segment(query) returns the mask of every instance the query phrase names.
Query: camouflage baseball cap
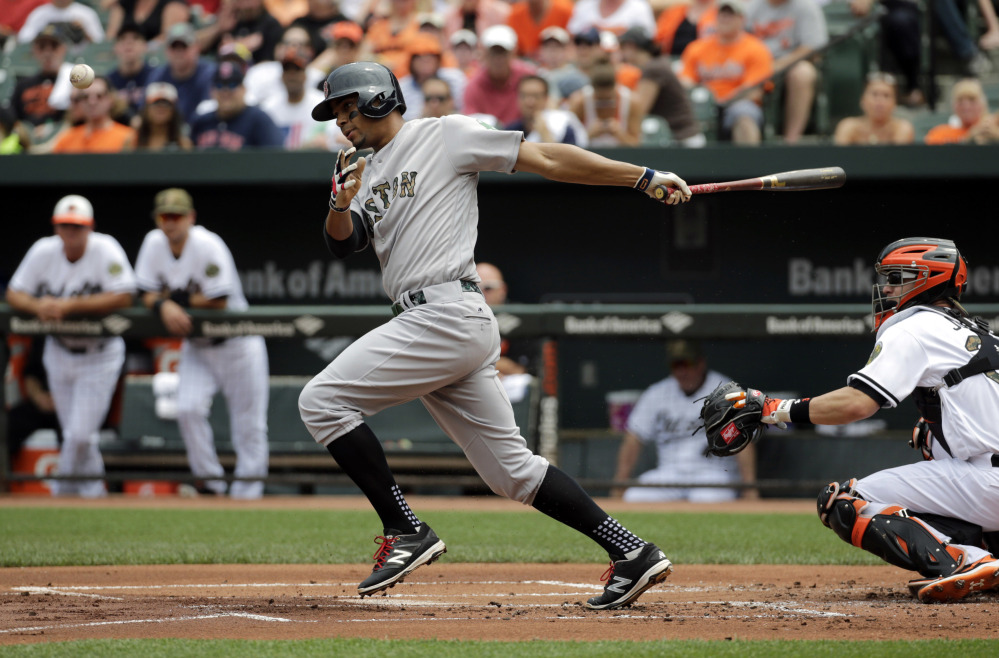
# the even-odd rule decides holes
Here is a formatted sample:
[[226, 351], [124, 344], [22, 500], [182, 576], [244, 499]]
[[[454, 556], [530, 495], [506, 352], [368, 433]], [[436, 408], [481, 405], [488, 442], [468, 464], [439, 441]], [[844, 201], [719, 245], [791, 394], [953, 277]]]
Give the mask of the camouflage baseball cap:
[[154, 210], [154, 214], [187, 214], [193, 211], [193, 202], [191, 197], [186, 190], [179, 188], [171, 188], [160, 191], [155, 197]]
[[679, 361], [684, 361], [695, 362], [699, 360], [703, 357], [703, 352], [698, 342], [688, 339], [670, 340], [666, 346], [667, 356], [670, 362]]

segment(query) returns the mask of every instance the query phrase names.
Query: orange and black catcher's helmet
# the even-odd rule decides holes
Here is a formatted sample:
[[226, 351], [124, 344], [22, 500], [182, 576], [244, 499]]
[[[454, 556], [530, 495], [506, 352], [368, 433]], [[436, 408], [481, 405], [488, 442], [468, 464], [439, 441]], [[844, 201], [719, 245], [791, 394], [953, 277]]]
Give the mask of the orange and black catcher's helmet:
[[[874, 329], [878, 329], [885, 320], [903, 309], [917, 305], [928, 305], [943, 299], [959, 300], [968, 280], [968, 267], [953, 241], [945, 239], [916, 237], [898, 240], [885, 247], [878, 256], [875, 267], [878, 276], [872, 294]], [[885, 294], [885, 287], [892, 287], [894, 295]]]

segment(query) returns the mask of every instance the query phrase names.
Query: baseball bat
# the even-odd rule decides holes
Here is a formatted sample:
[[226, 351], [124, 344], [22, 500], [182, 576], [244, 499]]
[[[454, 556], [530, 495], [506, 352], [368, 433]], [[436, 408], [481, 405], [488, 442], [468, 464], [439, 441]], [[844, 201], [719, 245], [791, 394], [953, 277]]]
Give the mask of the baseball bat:
[[[705, 194], [722, 192], [767, 190], [774, 191], [797, 191], [840, 188], [846, 181], [845, 171], [840, 167], [825, 167], [782, 172], [743, 180], [689, 185], [692, 194]], [[663, 199], [670, 191], [662, 186], [655, 191], [656, 198]]]

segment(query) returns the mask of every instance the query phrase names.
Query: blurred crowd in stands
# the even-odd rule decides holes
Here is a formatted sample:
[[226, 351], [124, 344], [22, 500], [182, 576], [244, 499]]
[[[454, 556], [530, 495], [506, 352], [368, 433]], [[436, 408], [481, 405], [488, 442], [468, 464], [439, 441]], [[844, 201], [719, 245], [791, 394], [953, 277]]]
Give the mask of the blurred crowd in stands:
[[[990, 0], [508, 0], [4, 0], [0, 20], [0, 154], [266, 148], [335, 150], [345, 143], [334, 124], [313, 122], [310, 109], [322, 99], [322, 82], [335, 67], [358, 60], [377, 60], [396, 72], [407, 102], [407, 120], [462, 112], [498, 128], [523, 130], [527, 140], [574, 143], [584, 147], [669, 146], [696, 148], [714, 142], [876, 144], [991, 142], [999, 137], [999, 120], [988, 105], [994, 90], [992, 53], [999, 50], [999, 24]], [[853, 77], [867, 83], [840, 89], [828, 68], [847, 38], [876, 39], [875, 55]], [[69, 69], [80, 60], [93, 66], [99, 75], [91, 87], [77, 90], [69, 82]], [[830, 98], [847, 93], [855, 116], [838, 116], [824, 128]], [[948, 70], [927, 66], [939, 41]], [[935, 104], [927, 91], [940, 87], [945, 99]]]

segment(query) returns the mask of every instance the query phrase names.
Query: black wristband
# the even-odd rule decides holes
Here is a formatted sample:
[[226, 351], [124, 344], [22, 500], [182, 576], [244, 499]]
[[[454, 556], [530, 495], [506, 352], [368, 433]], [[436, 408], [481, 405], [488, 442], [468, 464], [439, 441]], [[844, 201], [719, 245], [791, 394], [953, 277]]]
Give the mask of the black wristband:
[[151, 307], [152, 310], [158, 318], [161, 317], [161, 308], [163, 304], [166, 300], [164, 298], [160, 298], [153, 303]]
[[190, 293], [184, 290], [173, 290], [168, 298], [183, 307], [188, 307], [190, 304]]
[[793, 423], [810, 423], [809, 412], [810, 398], [805, 398], [797, 401], [792, 404], [789, 410], [789, 420]]

